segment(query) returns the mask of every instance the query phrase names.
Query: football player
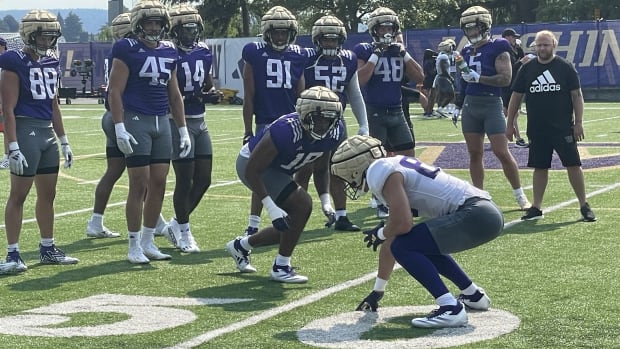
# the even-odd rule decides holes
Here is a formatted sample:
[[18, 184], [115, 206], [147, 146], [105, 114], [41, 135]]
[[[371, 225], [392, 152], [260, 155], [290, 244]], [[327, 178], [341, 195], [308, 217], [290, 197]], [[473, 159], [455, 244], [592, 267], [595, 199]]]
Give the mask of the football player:
[[[356, 45], [353, 50], [356, 54], [358, 59], [358, 74], [360, 86], [364, 88], [370, 135], [382, 141], [387, 147], [389, 151], [397, 154], [413, 156], [415, 144], [414, 134], [409, 128], [403, 112], [401, 87], [403, 78], [406, 75], [412, 83], [422, 83], [424, 77], [422, 68], [410, 55], [406, 50], [403, 44], [397, 42], [401, 27], [400, 20], [394, 11], [386, 7], [379, 7], [369, 14], [368, 29], [373, 39], [373, 43], [361, 43]], [[377, 217], [382, 218], [388, 217], [388, 212], [384, 205], [378, 202], [377, 211]]]
[[[333, 16], [323, 16], [316, 21], [312, 28], [312, 40], [316, 49], [309, 50], [310, 56], [305, 73], [306, 87], [321, 86], [329, 88], [339, 96], [344, 109], [348, 100], [359, 125], [358, 134], [368, 135], [368, 125], [364, 101], [359, 86], [357, 74], [357, 59], [354, 52], [341, 48], [347, 37], [346, 30], [343, 23], [337, 18]], [[351, 223], [347, 216], [346, 205], [346, 196], [344, 192], [344, 183], [337, 177], [331, 176], [329, 193], [319, 193], [324, 214], [328, 217], [327, 227], [334, 225], [335, 229], [341, 231], [358, 231], [361, 229], [356, 225]], [[297, 172], [295, 178], [297, 182], [307, 189], [312, 165]], [[331, 207], [330, 194], [334, 197], [335, 210]]]
[[[261, 20], [262, 41], [249, 43], [242, 49], [242, 57], [244, 61], [243, 75], [244, 97], [243, 109], [244, 131], [243, 144], [247, 143], [254, 134], [281, 116], [295, 111], [295, 101], [305, 86], [303, 74], [307, 59], [307, 54], [303, 48], [293, 44], [296, 38], [298, 27], [296, 18], [289, 10], [281, 6], [275, 6], [267, 11]], [[262, 207], [260, 199], [253, 195], [252, 200], [248, 226], [244, 234], [252, 234], [258, 231]], [[255, 122], [255, 132], [251, 129]]]
[[282, 116], [264, 128], [259, 133], [243, 146], [237, 159], [237, 172], [240, 179], [263, 203], [272, 221], [273, 225], [249, 236], [239, 237], [227, 243], [226, 249], [233, 258], [238, 269], [242, 272], [248, 273], [257, 271], [250, 263], [250, 252], [255, 247], [279, 244], [279, 249], [270, 274], [271, 280], [286, 283], [305, 283], [309, 279], [305, 276], [297, 274], [291, 266], [291, 256], [312, 211], [312, 200], [309, 194], [293, 180], [294, 173], [307, 164], [316, 163], [317, 171], [321, 178], [317, 182], [319, 192], [327, 193], [329, 177], [329, 157], [323, 156], [336, 148], [341, 141], [344, 134], [344, 126], [342, 122], [342, 105], [338, 95], [326, 87], [316, 86], [302, 92], [296, 103], [296, 112]]
[[[375, 251], [381, 245], [378, 269], [386, 271], [389, 277], [396, 261], [432, 295], [439, 307], [426, 316], [412, 319], [412, 326], [425, 328], [464, 327], [468, 321], [465, 307], [486, 311], [490, 306], [490, 298], [467, 275], [449, 254], [470, 249], [490, 241], [499, 236], [503, 229], [503, 213], [493, 202], [489, 194], [456, 177], [449, 175], [439, 168], [424, 163], [413, 157], [397, 156], [386, 158], [386, 151], [377, 139], [364, 136], [353, 136], [342, 143], [333, 154], [330, 172], [346, 181], [353, 198], [369, 190], [381, 201], [386, 203], [391, 211], [386, 223], [382, 222], [374, 228], [365, 232], [364, 242]], [[383, 297], [387, 280], [378, 277], [373, 291], [360, 304], [356, 310], [377, 310], [379, 300]], [[462, 291], [457, 300], [447, 288], [440, 275], [452, 281]], [[413, 212], [429, 219], [413, 225]]]
[[126, 208], [126, 215], [129, 239], [128, 260], [132, 263], [149, 263], [150, 259], [158, 260], [171, 259], [170, 255], [161, 253], [154, 243], [154, 232], [162, 206], [172, 149], [170, 124], [167, 117], [170, 111], [175, 121], [180, 135], [181, 157], [187, 157], [192, 146], [185, 122], [182, 97], [179, 89], [176, 72], [177, 50], [172, 42], [161, 40], [169, 27], [169, 15], [162, 3], [155, 0], [146, 0], [138, 3], [131, 9], [131, 29], [136, 38], [124, 38], [114, 43], [112, 50], [113, 59], [109, 82], [109, 98], [110, 108], [115, 125], [116, 141], [119, 149], [124, 153], [129, 179], [129, 190]]
[[54, 201], [59, 168], [59, 147], [63, 156], [65, 169], [72, 166], [73, 156], [65, 130], [57, 98], [57, 92], [59, 73], [59, 61], [55, 53], [57, 40], [61, 36], [60, 24], [52, 13], [44, 10], [32, 10], [23, 17], [19, 25], [20, 36], [25, 45], [21, 50], [12, 50], [0, 55], [1, 81], [0, 93], [5, 121], [5, 134], [9, 143], [9, 157], [11, 176], [11, 187], [5, 209], [6, 231], [8, 246], [7, 263], [13, 263], [14, 269], [19, 272], [27, 271], [27, 267], [20, 254], [18, 243], [20, 237], [24, 203], [34, 182], [36, 187], [36, 218], [40, 233], [39, 255], [41, 264], [77, 264], [79, 259], [68, 256], [61, 250], [55, 246], [54, 233]]
[[[104, 106], [106, 110], [102, 117], [102, 128], [106, 136], [106, 170], [96, 186], [93, 213], [87, 223], [86, 230], [86, 236], [96, 238], [111, 238], [120, 237], [119, 233], [109, 230], [103, 223], [105, 210], [113, 187], [125, 170], [125, 160], [123, 152], [121, 152], [116, 143], [116, 136], [108, 99], [107, 88], [104, 97]], [[111, 26], [112, 36], [115, 41], [127, 37], [131, 35], [130, 13], [122, 13], [113, 19]], [[111, 51], [104, 61], [104, 77], [107, 86], [108, 83], [112, 60]]]
[[203, 20], [196, 9], [186, 4], [180, 4], [170, 9], [171, 24], [169, 33], [170, 37], [177, 47], [179, 58], [177, 62], [177, 77], [183, 98], [186, 123], [192, 143], [192, 148], [189, 154], [183, 158], [177, 155], [181, 152], [179, 134], [173, 119], [169, 120], [172, 131], [173, 148], [172, 162], [176, 177], [176, 184], [173, 197], [175, 216], [169, 222], [167, 232], [172, 243], [183, 252], [190, 253], [199, 252], [200, 250], [191, 232], [189, 220], [190, 215], [200, 202], [211, 183], [212, 163], [212, 143], [205, 120], [205, 102], [216, 104], [222, 100], [222, 92], [216, 91], [211, 70], [213, 58], [211, 51], [205, 43], [199, 41], [203, 28]]
[[[483, 158], [485, 133], [491, 144], [491, 148], [494, 154], [500, 162], [504, 173], [512, 188], [515, 199], [520, 209], [525, 210], [531, 206], [521, 186], [518, 166], [508, 147], [508, 141], [505, 135], [506, 125], [501, 98], [502, 88], [510, 85], [512, 70], [509, 53], [512, 49], [508, 41], [502, 38], [492, 39], [490, 35], [492, 20], [489, 11], [480, 6], [472, 6], [463, 12], [460, 19], [461, 28], [470, 43], [461, 50], [461, 55], [470, 69], [460, 71], [462, 78], [459, 97], [456, 103], [457, 108], [462, 109], [461, 118], [461, 126], [470, 158], [469, 167], [472, 183], [477, 187], [483, 189], [484, 173]], [[456, 109], [454, 114], [458, 117], [460, 111]]]

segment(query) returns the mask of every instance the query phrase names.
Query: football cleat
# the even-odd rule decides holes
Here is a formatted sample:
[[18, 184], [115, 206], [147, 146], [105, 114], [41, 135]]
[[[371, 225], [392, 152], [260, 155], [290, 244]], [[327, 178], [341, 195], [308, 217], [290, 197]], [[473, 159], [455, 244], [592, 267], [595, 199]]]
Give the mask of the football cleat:
[[356, 309], [356, 311], [367, 311], [369, 310], [373, 312], [376, 312], [379, 306], [378, 303], [382, 298], [384, 294], [384, 292], [378, 291], [372, 291], [367, 297], [363, 299]]
[[19, 251], [11, 251], [13, 252], [8, 252], [6, 259], [6, 263], [14, 263], [15, 267], [14, 271], [17, 272], [23, 272], [27, 270], [28, 268], [21, 257]]
[[7, 154], [5, 154], [0, 162], [0, 169], [8, 169], [10, 166], [9, 159]]
[[115, 238], [120, 237], [120, 234], [109, 230], [109, 229], [104, 226], [102, 227], [95, 227], [92, 225], [90, 219], [87, 224], [86, 231], [86, 235], [87, 237], [98, 238]]
[[381, 204], [380, 203], [377, 207], [377, 213], [376, 211], [377, 218], [382, 219], [388, 218], [389, 216], [389, 210], [385, 205]]
[[527, 198], [523, 193], [522, 195], [515, 196], [515, 199], [520, 208], [520, 210], [524, 211], [527, 210], [531, 207], [531, 204]]
[[128, 259], [130, 263], [135, 264], [146, 264], [150, 262], [150, 260], [145, 256], [143, 251], [141, 247], [138, 245], [134, 246], [130, 246], [128, 253]]
[[414, 327], [425, 328], [436, 328], [459, 327], [467, 325], [468, 319], [464, 305], [457, 301], [457, 305], [451, 306], [442, 306], [428, 314], [426, 317], [416, 318], [412, 319], [412, 324]]
[[482, 288], [478, 288], [478, 289], [475, 293], [471, 295], [467, 295], [461, 294], [458, 296], [458, 300], [465, 305], [468, 309], [479, 310], [485, 311], [489, 309], [491, 305], [491, 301]]
[[143, 253], [148, 259], [153, 260], [167, 260], [171, 259], [171, 255], [170, 255], [163, 253], [157, 248], [153, 242], [148, 242], [144, 243], [141, 243], [141, 247], [143, 251]]
[[181, 232], [178, 223], [175, 218], [172, 218], [169, 223], [165, 226], [164, 231], [165, 235], [171, 243], [175, 248], [180, 248]]
[[76, 264], [80, 261], [76, 258], [66, 256], [64, 252], [60, 249], [59, 249], [54, 245], [48, 247], [39, 245], [40, 251], [40, 262], [43, 264], [61, 264], [63, 265]]
[[356, 232], [361, 230], [361, 228], [351, 222], [350, 221], [347, 216], [341, 216], [336, 220], [335, 225], [335, 230], [341, 231], [345, 231]]
[[188, 232], [181, 234], [186, 236], [182, 236], [179, 242], [179, 246], [178, 246], [181, 250], [182, 252], [189, 253], [195, 253], [200, 252], [200, 249], [197, 244], [190, 230], [186, 231]]
[[240, 242], [242, 238], [238, 236], [236, 239], [228, 242], [226, 246], [226, 250], [233, 258], [235, 262], [237, 268], [240, 272], [245, 273], [253, 273], [257, 271], [250, 263], [250, 255], [251, 251], [246, 250], [241, 246]]
[[309, 279], [305, 276], [300, 275], [295, 272], [293, 267], [289, 266], [282, 266], [274, 264], [271, 271], [270, 280], [285, 283], [306, 283]]
[[533, 206], [531, 206], [531, 207], [527, 209], [527, 211], [525, 215], [521, 217], [521, 220], [535, 220], [544, 218], [544, 214], [543, 213], [540, 209]]
[[593, 222], [597, 220], [597, 219], [590, 207], [588, 203], [586, 202], [580, 209], [580, 211], [582, 215], [582, 221], [587, 222]]
[[0, 260], [0, 275], [9, 274], [11, 274], [17, 272], [17, 263], [12, 261], [10, 262], [1, 262]]
[[155, 228], [154, 235], [155, 236], [166, 236], [167, 234], [167, 230], [168, 224], [160, 217]]

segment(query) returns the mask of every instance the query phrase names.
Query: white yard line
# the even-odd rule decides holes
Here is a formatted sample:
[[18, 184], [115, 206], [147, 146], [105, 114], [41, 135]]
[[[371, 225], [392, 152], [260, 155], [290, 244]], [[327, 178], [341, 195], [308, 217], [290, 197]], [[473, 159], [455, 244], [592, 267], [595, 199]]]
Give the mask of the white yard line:
[[[371, 272], [353, 280], [350, 280], [340, 284], [318, 292], [287, 304], [271, 309], [224, 327], [209, 331], [169, 348], [170, 349], [192, 348], [200, 345], [220, 336], [240, 330], [281, 314], [317, 301], [343, 290], [360, 285], [375, 278], [377, 272]], [[620, 182], [599, 189], [586, 195], [589, 198], [607, 192], [620, 187]], [[573, 199], [545, 208], [545, 212], [551, 212], [577, 202], [577, 199]], [[508, 228], [524, 221], [518, 220], [513, 221], [505, 223], [504, 227]], [[397, 263], [395, 269], [401, 268]]]

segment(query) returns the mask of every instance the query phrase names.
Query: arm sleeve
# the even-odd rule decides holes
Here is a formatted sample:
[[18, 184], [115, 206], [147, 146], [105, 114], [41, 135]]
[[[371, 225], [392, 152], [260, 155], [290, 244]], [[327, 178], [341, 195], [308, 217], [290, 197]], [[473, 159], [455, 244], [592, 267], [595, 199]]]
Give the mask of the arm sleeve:
[[356, 71], [347, 86], [347, 94], [352, 111], [354, 115], [357, 120], [360, 127], [364, 126], [368, 127], [367, 115], [365, 105], [361, 91], [359, 85], [357, 73]]

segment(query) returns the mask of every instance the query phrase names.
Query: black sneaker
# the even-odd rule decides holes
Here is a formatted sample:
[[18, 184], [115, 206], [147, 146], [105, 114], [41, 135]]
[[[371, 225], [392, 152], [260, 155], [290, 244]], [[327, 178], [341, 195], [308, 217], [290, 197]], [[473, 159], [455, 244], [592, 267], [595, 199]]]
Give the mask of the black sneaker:
[[350, 222], [350, 221], [347, 216], [341, 216], [336, 220], [335, 225], [335, 230], [344, 231], [356, 232], [361, 230], [360, 227]]
[[583, 219], [581, 219], [585, 222], [593, 222], [597, 220], [597, 219], [590, 207], [588, 203], [586, 202], [580, 209]]
[[521, 220], [535, 220], [544, 218], [543, 212], [539, 209], [533, 206], [532, 206], [527, 210], [525, 215], [521, 217]]
[[525, 141], [522, 137], [515, 142], [515, 146], [521, 148], [528, 148], [529, 146], [529, 144], [525, 142]]

